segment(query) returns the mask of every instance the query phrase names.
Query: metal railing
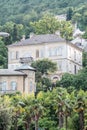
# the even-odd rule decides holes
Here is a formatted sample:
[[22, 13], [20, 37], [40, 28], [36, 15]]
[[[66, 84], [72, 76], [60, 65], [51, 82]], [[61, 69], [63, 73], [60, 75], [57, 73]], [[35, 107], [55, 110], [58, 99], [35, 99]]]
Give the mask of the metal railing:
[[33, 61], [33, 57], [21, 57], [19, 62], [22, 63], [29, 63]]

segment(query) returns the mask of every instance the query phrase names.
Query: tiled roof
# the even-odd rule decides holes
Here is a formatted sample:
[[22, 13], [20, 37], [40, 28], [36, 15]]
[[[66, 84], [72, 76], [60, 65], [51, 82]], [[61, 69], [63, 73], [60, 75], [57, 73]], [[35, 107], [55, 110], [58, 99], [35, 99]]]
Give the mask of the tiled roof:
[[11, 75], [15, 76], [18, 75], [20, 76], [23, 75], [21, 76], [25, 75], [27, 75], [21, 72], [17, 71], [16, 71], [9, 69], [0, 69], [0, 76], [9, 76], [7, 75], [11, 76], [9, 75], [13, 76]]
[[15, 43], [8, 46], [23, 46], [26, 45], [24, 46], [31, 44], [29, 45], [33, 44], [37, 44], [46, 43], [59, 42], [63, 42], [66, 40], [62, 38], [55, 34], [45, 34], [41, 35], [35, 35], [28, 39], [23, 40], [17, 43]]

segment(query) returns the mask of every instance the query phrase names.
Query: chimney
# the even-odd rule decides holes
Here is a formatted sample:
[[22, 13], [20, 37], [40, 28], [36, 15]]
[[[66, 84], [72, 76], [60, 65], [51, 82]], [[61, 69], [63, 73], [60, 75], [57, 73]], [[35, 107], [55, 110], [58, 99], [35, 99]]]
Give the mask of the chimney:
[[30, 38], [34, 37], [36, 35], [33, 33], [34, 32], [30, 33]]
[[61, 37], [60, 31], [59, 30], [55, 32], [56, 35], [60, 37]]
[[21, 41], [24, 41], [25, 39], [25, 35], [23, 35]]

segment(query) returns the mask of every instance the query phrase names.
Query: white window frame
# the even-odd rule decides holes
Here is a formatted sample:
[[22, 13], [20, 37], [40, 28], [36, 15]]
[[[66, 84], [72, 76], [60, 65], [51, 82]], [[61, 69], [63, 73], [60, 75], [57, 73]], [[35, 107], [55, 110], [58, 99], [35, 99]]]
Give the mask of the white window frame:
[[10, 53], [10, 59], [12, 60], [16, 59], [16, 56], [14, 51], [13, 51], [11, 52]]
[[17, 82], [15, 81], [11, 81], [11, 90], [15, 91], [16, 89], [17, 91]]
[[2, 91], [6, 91], [7, 83], [8, 82], [4, 81], [2, 83]]

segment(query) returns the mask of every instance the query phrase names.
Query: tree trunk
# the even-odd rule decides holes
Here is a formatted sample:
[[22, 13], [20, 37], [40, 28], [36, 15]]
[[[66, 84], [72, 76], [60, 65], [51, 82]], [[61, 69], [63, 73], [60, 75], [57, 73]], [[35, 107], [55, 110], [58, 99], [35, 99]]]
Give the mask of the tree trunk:
[[67, 130], [67, 126], [68, 122], [67, 121], [68, 117], [66, 115], [65, 118], [65, 124], [66, 130]]
[[38, 130], [38, 120], [36, 114], [35, 117], [35, 130]]
[[18, 128], [17, 124], [18, 120], [16, 116], [15, 126], [15, 130], [18, 130]]
[[80, 130], [83, 130], [84, 128], [84, 114], [83, 110], [79, 112], [79, 122]]
[[60, 111], [59, 116], [59, 128], [62, 128], [63, 126], [63, 121], [64, 123], [63, 116]]
[[27, 129], [25, 130], [30, 130], [30, 125], [31, 124], [27, 123]]
[[18, 130], [18, 126], [16, 126], [15, 130]]
[[59, 109], [58, 115], [59, 119], [59, 128], [62, 128], [63, 126], [64, 120], [62, 107], [60, 104]]

